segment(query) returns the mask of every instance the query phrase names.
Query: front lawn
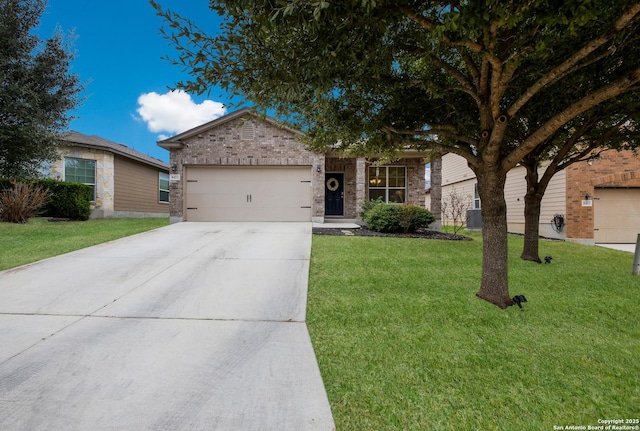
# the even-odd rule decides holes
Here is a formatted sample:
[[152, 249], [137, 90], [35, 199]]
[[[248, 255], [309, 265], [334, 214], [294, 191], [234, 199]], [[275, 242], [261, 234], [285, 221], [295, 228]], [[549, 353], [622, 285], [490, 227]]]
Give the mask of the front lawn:
[[524, 312], [513, 306], [504, 311], [474, 296], [480, 283], [481, 239], [476, 235], [474, 241], [454, 241], [314, 235], [313, 241], [307, 321], [338, 430], [553, 430], [555, 426], [598, 426], [598, 420], [640, 418], [640, 277], [631, 275], [633, 254], [555, 241], [542, 241], [541, 254], [554, 256], [551, 265], [520, 261], [522, 237], [510, 236], [510, 294], [525, 294]]
[[0, 270], [3, 270], [86, 247], [168, 225], [169, 221], [168, 218], [138, 219], [99, 219], [83, 221], [66, 222], [50, 222], [43, 218], [33, 218], [26, 224], [0, 223], [0, 236], [2, 244], [0, 248]]

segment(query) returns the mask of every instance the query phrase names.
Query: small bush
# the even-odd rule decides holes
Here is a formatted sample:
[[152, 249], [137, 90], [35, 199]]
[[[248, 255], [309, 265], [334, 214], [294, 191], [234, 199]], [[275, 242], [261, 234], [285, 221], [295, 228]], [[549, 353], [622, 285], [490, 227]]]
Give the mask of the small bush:
[[425, 208], [414, 205], [402, 205], [399, 215], [399, 223], [402, 227], [404, 233], [415, 231], [420, 228], [427, 228], [431, 223], [435, 221], [435, 218], [431, 212]]
[[91, 187], [83, 184], [77, 183], [64, 182], [55, 180], [40, 180], [39, 182], [49, 189], [53, 195], [52, 199], [45, 209], [44, 213], [48, 216], [53, 217], [68, 218], [74, 220], [87, 220], [91, 214], [90, 201], [93, 199]]
[[[87, 220], [91, 212], [90, 203], [93, 198], [91, 187], [83, 184], [77, 183], [66, 182], [50, 179], [39, 179], [28, 182], [51, 192], [51, 198], [42, 210], [42, 216], [61, 218], [67, 218], [75, 220]], [[14, 180], [4, 178], [0, 178], [0, 193], [4, 190], [11, 190]]]
[[364, 219], [370, 229], [380, 232], [398, 232], [403, 229], [400, 223], [399, 219], [401, 208], [401, 206], [396, 204], [381, 204], [374, 207], [367, 212]]
[[369, 228], [375, 231], [382, 232], [405, 232], [403, 233], [413, 232], [420, 228], [427, 228], [435, 219], [431, 212], [424, 208], [414, 205], [405, 205], [380, 203], [375, 205], [363, 214], [363, 219]]
[[4, 189], [0, 194], [0, 220], [5, 222], [20, 223], [26, 223], [32, 217], [38, 215], [42, 208], [51, 199], [51, 192], [41, 186], [27, 183], [18, 182], [14, 182], [12, 189]]
[[364, 201], [361, 206], [361, 210], [359, 214], [361, 219], [365, 221], [366, 215], [366, 213], [373, 209], [374, 208], [379, 205], [384, 204], [384, 201], [382, 197], [378, 197], [377, 199], [367, 200], [369, 201]]

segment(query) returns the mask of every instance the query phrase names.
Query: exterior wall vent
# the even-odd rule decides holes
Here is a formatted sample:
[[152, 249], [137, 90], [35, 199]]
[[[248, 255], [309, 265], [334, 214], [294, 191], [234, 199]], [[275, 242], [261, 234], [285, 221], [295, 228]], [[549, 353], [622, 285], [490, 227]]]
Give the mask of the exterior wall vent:
[[255, 136], [255, 127], [253, 123], [251, 122], [247, 122], [245, 123], [244, 123], [241, 129], [241, 133], [240, 134], [241, 140], [254, 140]]

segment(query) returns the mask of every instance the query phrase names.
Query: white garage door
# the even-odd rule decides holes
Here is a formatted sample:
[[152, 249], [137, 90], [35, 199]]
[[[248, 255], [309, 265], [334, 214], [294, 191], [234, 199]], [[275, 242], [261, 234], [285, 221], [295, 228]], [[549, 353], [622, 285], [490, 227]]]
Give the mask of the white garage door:
[[635, 243], [637, 239], [637, 234], [640, 233], [640, 188], [597, 188], [595, 191], [594, 212], [595, 238], [595, 243]]
[[186, 221], [311, 221], [311, 167], [187, 167], [185, 182]]

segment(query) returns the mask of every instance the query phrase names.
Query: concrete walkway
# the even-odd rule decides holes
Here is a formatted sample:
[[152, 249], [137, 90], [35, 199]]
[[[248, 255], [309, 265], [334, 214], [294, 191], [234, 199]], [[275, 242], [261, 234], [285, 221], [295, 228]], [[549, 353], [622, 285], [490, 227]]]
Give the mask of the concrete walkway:
[[181, 223], [53, 258], [0, 273], [0, 430], [262, 430], [334, 430], [334, 423], [305, 322], [312, 223]]
[[635, 253], [636, 244], [609, 244], [599, 243], [595, 245], [598, 246], [613, 249], [615, 250], [631, 252], [631, 253]]

